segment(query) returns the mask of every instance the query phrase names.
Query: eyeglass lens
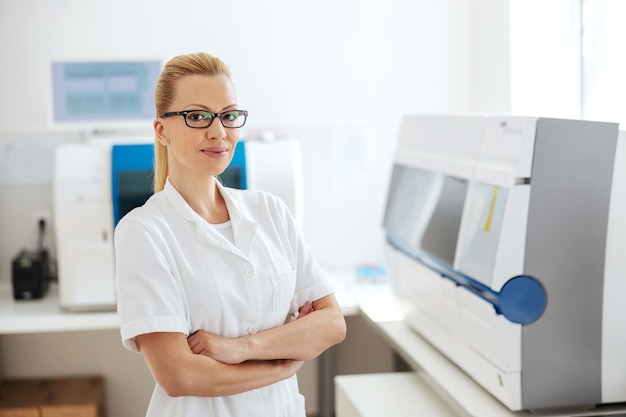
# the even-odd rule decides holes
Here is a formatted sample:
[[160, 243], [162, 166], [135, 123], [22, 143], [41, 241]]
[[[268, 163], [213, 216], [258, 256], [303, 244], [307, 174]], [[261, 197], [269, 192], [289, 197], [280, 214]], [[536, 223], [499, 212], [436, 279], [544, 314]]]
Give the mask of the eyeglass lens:
[[223, 126], [229, 128], [237, 128], [243, 126], [246, 119], [246, 115], [244, 111], [234, 110], [215, 115], [212, 113], [204, 111], [193, 111], [186, 114], [185, 119], [188, 126], [194, 128], [204, 128], [211, 125], [215, 116], [218, 116]]

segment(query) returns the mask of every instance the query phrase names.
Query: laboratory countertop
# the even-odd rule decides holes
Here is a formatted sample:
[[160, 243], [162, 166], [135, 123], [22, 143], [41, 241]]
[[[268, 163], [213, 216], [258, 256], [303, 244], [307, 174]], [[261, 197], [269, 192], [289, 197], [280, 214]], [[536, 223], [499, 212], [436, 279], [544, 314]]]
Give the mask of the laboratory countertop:
[[[112, 311], [86, 312], [69, 312], [62, 309], [59, 303], [59, 295], [58, 286], [53, 283], [44, 297], [40, 299], [24, 300], [14, 300], [12, 296], [12, 289], [10, 281], [0, 281], [0, 334], [16, 334], [115, 329], [119, 329], [119, 322], [116, 312]], [[345, 270], [328, 270], [336, 289], [335, 295], [345, 316], [349, 316], [359, 314], [359, 304], [364, 300], [371, 300], [386, 294], [392, 294], [388, 284], [372, 282], [358, 282], [354, 271], [347, 269]]]
[[67, 312], [62, 309], [59, 303], [58, 288], [56, 284], [51, 284], [45, 296], [40, 299], [22, 300], [15, 300], [12, 296], [11, 282], [0, 282], [0, 334], [40, 333], [51, 332], [95, 330], [119, 328], [119, 322], [115, 311], [93, 312]]
[[512, 412], [475, 382], [465, 373], [403, 321], [403, 316], [393, 297], [384, 295], [377, 299], [361, 300], [359, 307], [360, 313], [365, 319], [407, 363], [411, 368], [419, 373], [429, 384], [460, 416], [481, 417], [580, 417], [621, 416], [626, 415], [626, 404], [614, 404], [600, 405], [592, 410], [558, 412], [537, 410], [533, 413], [525, 411]]

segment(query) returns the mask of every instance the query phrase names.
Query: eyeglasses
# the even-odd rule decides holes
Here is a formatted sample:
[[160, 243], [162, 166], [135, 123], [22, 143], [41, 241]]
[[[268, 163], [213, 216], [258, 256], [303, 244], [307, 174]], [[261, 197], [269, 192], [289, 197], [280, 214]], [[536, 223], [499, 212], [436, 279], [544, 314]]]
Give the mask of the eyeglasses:
[[180, 115], [184, 117], [185, 124], [191, 128], [208, 128], [217, 117], [218, 117], [224, 128], [239, 128], [244, 126], [247, 118], [248, 112], [244, 110], [232, 110], [220, 113], [214, 113], [202, 110], [186, 110], [188, 111], [168, 112], [160, 115], [159, 117], [167, 117]]

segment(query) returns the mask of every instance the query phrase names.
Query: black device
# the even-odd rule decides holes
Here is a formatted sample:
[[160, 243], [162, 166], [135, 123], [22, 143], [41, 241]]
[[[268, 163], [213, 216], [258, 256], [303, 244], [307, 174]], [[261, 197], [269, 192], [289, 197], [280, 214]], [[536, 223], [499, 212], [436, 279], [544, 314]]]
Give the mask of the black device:
[[39, 231], [37, 249], [33, 250], [21, 250], [12, 261], [12, 277], [13, 295], [15, 300], [34, 299], [38, 299], [43, 297], [47, 291], [51, 279], [50, 262], [48, 252], [43, 246], [43, 239], [46, 225], [45, 220], [39, 219]]
[[50, 279], [50, 275], [48, 253], [44, 248], [32, 251], [23, 250], [12, 260], [12, 275], [13, 295], [16, 300], [25, 299], [35, 299], [42, 298], [45, 294], [48, 288]]

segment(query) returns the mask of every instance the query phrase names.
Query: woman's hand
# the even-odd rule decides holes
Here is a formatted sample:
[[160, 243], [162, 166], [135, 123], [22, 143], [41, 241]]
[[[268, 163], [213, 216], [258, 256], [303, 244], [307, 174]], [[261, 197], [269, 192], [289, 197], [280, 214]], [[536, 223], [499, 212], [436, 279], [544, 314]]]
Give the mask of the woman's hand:
[[208, 356], [220, 362], [227, 364], [238, 364], [243, 362], [248, 359], [244, 355], [238, 343], [238, 339], [233, 339], [227, 338], [210, 333], [203, 330], [199, 330], [191, 335], [187, 338], [189, 346], [193, 353]]
[[313, 311], [314, 311], [313, 304], [311, 301], [307, 301], [304, 305], [300, 307], [298, 311], [298, 315], [297, 319], [305, 316]]
[[[194, 354], [199, 354], [207, 356], [226, 364], [238, 364], [253, 358], [247, 358], [238, 339], [227, 338], [201, 330], [199, 330], [188, 337], [187, 340], [190, 348]], [[308, 301], [298, 309], [298, 318], [301, 318], [314, 311], [312, 302]], [[303, 365], [299, 364], [298, 369]]]

